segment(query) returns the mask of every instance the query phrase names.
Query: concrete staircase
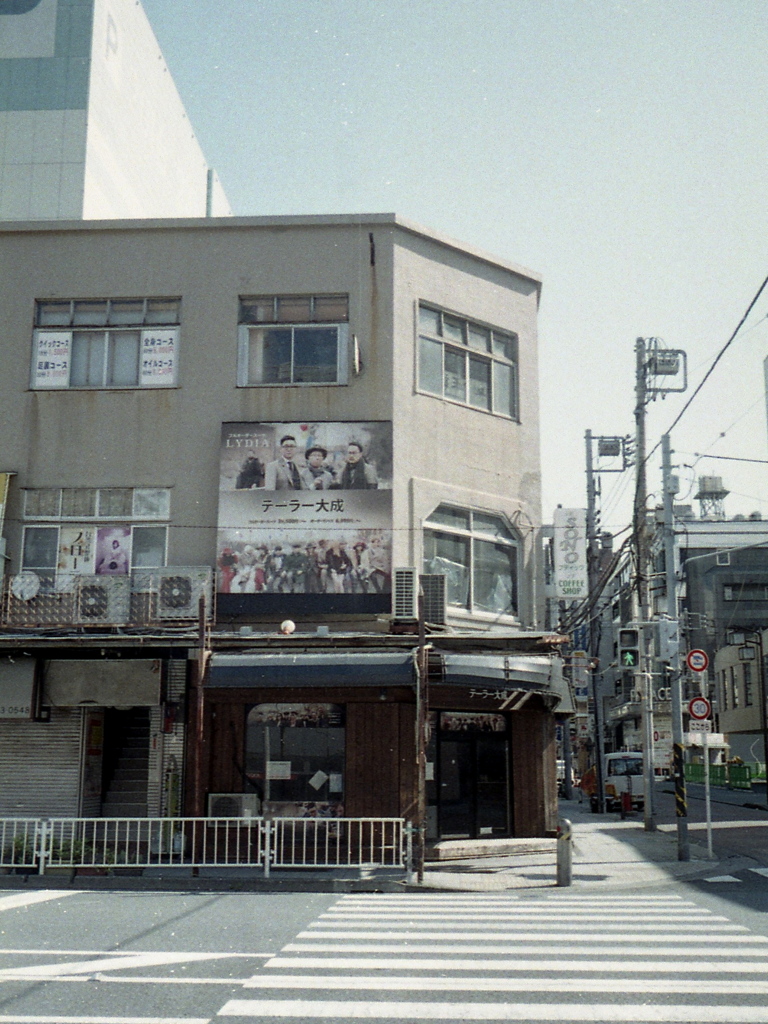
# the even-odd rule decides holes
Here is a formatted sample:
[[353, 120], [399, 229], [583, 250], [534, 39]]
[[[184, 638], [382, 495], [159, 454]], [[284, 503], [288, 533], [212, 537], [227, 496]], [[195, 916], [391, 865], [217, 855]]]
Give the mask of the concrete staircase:
[[134, 708], [126, 712], [119, 712], [119, 728], [114, 732], [115, 744], [112, 753], [113, 768], [109, 776], [102, 804], [102, 817], [147, 817], [147, 797], [150, 729], [149, 712], [148, 708]]

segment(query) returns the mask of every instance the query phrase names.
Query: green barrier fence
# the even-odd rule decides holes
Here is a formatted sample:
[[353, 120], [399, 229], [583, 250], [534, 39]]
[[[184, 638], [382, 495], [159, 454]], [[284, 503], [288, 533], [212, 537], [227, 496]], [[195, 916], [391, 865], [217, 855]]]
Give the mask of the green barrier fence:
[[[750, 790], [753, 776], [752, 766], [747, 764], [737, 765], [725, 765], [719, 764], [710, 766], [709, 775], [711, 785], [725, 788]], [[705, 780], [705, 765], [689, 763], [685, 765], [685, 780], [693, 783], [704, 784]]]

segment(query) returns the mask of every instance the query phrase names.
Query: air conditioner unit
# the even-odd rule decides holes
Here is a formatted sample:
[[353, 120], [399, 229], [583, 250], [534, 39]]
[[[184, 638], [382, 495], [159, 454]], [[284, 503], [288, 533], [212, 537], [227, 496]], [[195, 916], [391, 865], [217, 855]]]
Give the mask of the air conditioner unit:
[[258, 816], [261, 809], [261, 801], [256, 793], [245, 794], [241, 793], [215, 793], [208, 796], [208, 817], [224, 818], [241, 817], [245, 818]]
[[86, 576], [77, 578], [75, 621], [79, 624], [124, 624], [130, 620], [130, 578], [126, 576]]
[[446, 578], [444, 574], [420, 574], [419, 580], [423, 596], [423, 612], [425, 622], [437, 625], [444, 625], [446, 621]]
[[168, 567], [157, 571], [157, 615], [159, 619], [182, 619], [197, 618], [199, 611], [200, 596], [205, 596], [206, 606], [210, 608], [211, 598], [211, 571], [207, 568], [190, 568]]
[[395, 620], [411, 620], [418, 619], [418, 574], [416, 568], [412, 567], [394, 568], [393, 577], [392, 602], [392, 615]]

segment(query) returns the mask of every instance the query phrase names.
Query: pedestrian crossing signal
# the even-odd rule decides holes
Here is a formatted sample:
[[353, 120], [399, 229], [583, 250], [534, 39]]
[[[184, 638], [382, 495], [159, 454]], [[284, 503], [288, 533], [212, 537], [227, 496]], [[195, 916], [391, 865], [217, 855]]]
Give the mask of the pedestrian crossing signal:
[[619, 632], [619, 663], [621, 668], [628, 669], [636, 668], [639, 664], [639, 634], [637, 629], [621, 629]]

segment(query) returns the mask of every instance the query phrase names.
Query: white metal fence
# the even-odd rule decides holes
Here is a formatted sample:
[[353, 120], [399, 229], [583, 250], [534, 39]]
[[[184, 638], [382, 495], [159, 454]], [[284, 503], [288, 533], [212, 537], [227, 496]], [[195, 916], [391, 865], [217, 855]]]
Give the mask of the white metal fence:
[[406, 869], [407, 857], [406, 843], [409, 838], [403, 818], [343, 818], [329, 819], [237, 817], [233, 818], [189, 818], [70, 818], [44, 819], [0, 818], [0, 868], [44, 872], [51, 868], [88, 869], [143, 869], [155, 867], [213, 868], [258, 867], [268, 876], [271, 868], [299, 868], [386, 867]]

